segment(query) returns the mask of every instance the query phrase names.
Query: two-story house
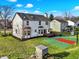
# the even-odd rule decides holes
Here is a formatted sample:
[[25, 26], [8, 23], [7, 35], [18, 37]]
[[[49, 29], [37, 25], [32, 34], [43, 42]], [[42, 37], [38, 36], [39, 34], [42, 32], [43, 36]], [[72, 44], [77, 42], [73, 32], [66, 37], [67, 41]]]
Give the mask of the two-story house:
[[49, 33], [50, 22], [49, 22], [48, 18], [44, 17], [46, 16], [33, 14], [21, 13], [16, 13], [14, 18], [13, 21], [13, 36], [17, 37], [21, 39], [25, 39], [39, 36], [43, 36], [43, 34]]
[[66, 26], [67, 27], [68, 26], [68, 22], [64, 20], [55, 19], [51, 21], [50, 24], [50, 28], [52, 31], [59, 32], [63, 32]]

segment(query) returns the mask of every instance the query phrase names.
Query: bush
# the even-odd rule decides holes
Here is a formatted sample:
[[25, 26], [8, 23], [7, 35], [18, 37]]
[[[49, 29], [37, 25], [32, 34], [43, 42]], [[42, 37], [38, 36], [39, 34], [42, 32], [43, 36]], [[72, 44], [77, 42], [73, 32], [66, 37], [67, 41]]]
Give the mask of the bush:
[[12, 36], [12, 33], [8, 33], [9, 36]]
[[63, 36], [64, 35], [68, 36], [72, 34], [69, 32], [63, 32]]

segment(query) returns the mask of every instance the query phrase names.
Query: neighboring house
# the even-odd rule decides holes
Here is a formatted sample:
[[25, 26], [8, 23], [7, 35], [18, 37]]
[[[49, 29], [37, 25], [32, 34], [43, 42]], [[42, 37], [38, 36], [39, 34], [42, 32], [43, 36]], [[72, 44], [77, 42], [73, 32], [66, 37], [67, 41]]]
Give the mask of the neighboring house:
[[76, 23], [76, 26], [79, 26], [79, 19]]
[[72, 20], [75, 24], [75, 26], [79, 26], [79, 20]]
[[23, 13], [16, 13], [16, 14], [13, 20], [13, 36], [17, 37], [21, 39], [32, 38], [32, 37], [43, 36], [43, 34], [49, 33], [50, 22], [48, 20], [48, 18], [47, 18], [42, 15], [31, 14]]
[[61, 32], [63, 32], [66, 26], [67, 27], [68, 26], [68, 22], [67, 21], [55, 19], [56, 20], [52, 20], [50, 23], [50, 27], [52, 31]]
[[68, 22], [68, 26], [75, 26], [76, 25], [74, 21], [70, 20], [66, 21]]
[[72, 20], [68, 20], [68, 25], [71, 26], [79, 26], [79, 20], [74, 20], [76, 19]]

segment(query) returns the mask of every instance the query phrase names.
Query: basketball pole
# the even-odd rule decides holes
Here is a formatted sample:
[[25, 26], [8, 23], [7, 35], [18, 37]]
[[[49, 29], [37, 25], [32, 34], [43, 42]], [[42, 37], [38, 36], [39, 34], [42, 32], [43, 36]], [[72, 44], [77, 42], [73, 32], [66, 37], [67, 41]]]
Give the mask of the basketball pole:
[[76, 45], [78, 45], [78, 33], [77, 31], [76, 38]]

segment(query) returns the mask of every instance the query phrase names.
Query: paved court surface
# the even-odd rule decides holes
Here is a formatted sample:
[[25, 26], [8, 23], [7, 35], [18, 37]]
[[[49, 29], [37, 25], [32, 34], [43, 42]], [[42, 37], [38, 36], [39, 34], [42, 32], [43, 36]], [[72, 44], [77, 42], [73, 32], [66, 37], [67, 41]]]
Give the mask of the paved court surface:
[[56, 36], [58, 37], [46, 38], [45, 37], [45, 41], [54, 46], [61, 48], [67, 48], [71, 46], [73, 45], [71, 44], [70, 44], [58, 41], [59, 40], [55, 40], [58, 38], [62, 38], [73, 41], [75, 42], [76, 40], [76, 36]]

